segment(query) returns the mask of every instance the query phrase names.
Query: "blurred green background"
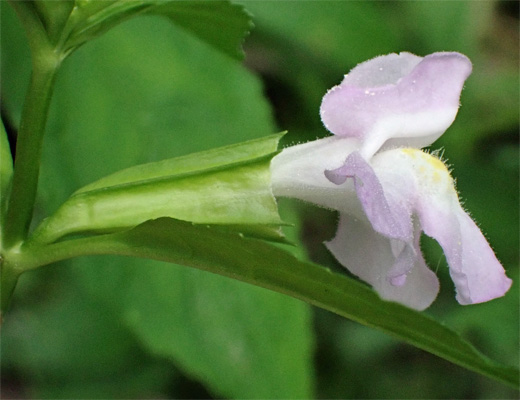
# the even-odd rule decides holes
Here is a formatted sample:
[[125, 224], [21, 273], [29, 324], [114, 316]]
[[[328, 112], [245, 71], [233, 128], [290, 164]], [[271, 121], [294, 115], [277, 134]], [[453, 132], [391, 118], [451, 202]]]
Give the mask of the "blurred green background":
[[[319, 120], [320, 97], [358, 63], [381, 54], [403, 51], [424, 55], [436, 51], [460, 51], [473, 61], [474, 71], [466, 84], [457, 121], [431, 148], [442, 149], [452, 168], [464, 206], [479, 223], [515, 285], [505, 297], [485, 304], [462, 307], [456, 303], [444, 258], [437, 244], [424, 237], [423, 246], [429, 264], [443, 280], [439, 298], [427, 312], [461, 333], [485, 353], [497, 361], [518, 366], [519, 348], [519, 203], [519, 73], [518, 2], [470, 1], [243, 1], [257, 26], [245, 42], [246, 60], [240, 65], [160, 17], [143, 17], [128, 21], [78, 50], [64, 64], [58, 76], [45, 143], [36, 220], [52, 212], [77, 188], [118, 169], [287, 130], [285, 145], [328, 135]], [[455, 366], [376, 331], [286, 297], [234, 281], [183, 267], [119, 257], [87, 257], [25, 274], [19, 283], [11, 309], [2, 327], [2, 398], [517, 398], [518, 394], [505, 386]], [[2, 117], [12, 134], [16, 131], [30, 70], [28, 50], [23, 33], [9, 5], [1, 1], [1, 84]], [[332, 212], [282, 199], [280, 208], [285, 218], [296, 225], [286, 233], [306, 247], [299, 255], [340, 270], [321, 243], [334, 235], [337, 216]]]

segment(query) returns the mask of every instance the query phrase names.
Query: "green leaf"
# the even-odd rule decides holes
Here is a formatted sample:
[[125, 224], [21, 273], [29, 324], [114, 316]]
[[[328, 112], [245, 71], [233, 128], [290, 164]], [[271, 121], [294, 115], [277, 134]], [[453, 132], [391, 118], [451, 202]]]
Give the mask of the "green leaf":
[[[275, 200], [271, 190], [270, 169], [270, 158], [276, 154], [280, 134], [168, 160], [136, 166], [113, 174], [81, 189], [74, 194], [34, 232], [36, 241], [49, 243], [69, 234], [87, 233], [99, 231], [114, 231], [135, 226], [147, 220], [162, 217], [171, 217], [199, 223], [232, 225], [265, 225], [256, 230], [257, 235], [281, 236], [275, 228], [269, 229], [266, 225], [281, 225]], [[255, 233], [255, 226], [247, 227], [249, 232]]]
[[156, 0], [134, 1], [99, 1], [77, 0], [75, 7], [70, 15], [64, 34], [62, 49], [67, 53], [72, 51], [86, 42], [98, 37], [122, 22], [137, 15], [159, 15], [164, 16], [182, 28], [218, 49], [235, 58], [242, 59], [243, 55], [241, 44], [244, 38], [248, 33], [252, 26], [249, 16], [241, 6], [234, 5], [226, 1], [160, 1]]
[[146, 222], [130, 230], [85, 241], [85, 246], [100, 253], [117, 254], [154, 259], [189, 266], [247, 282], [292, 296], [368, 326], [373, 327], [463, 367], [515, 387], [519, 388], [519, 371], [515, 368], [501, 365], [487, 358], [459, 335], [428, 316], [398, 304], [381, 300], [374, 291], [354, 280], [317, 265], [300, 261], [285, 251], [261, 241], [245, 238], [237, 234], [220, 232], [210, 228], [167, 218]]
[[[218, 397], [235, 398], [312, 398], [312, 330], [310, 309], [305, 304], [270, 291], [200, 271], [183, 267], [143, 261], [120, 269], [121, 274], [130, 276], [119, 306], [127, 324], [152, 353], [171, 360], [178, 365], [192, 378], [205, 382], [210, 392]], [[94, 277], [91, 287], [104, 280], [104, 269], [97, 272], [89, 271], [87, 266], [85, 274]]]
[[148, 11], [151, 14], [164, 15], [183, 28], [192, 33], [199, 38], [229, 55], [238, 59], [243, 59], [244, 55], [241, 45], [244, 39], [249, 33], [253, 26], [250, 15], [246, 12], [244, 8], [235, 4], [230, 4], [226, 1], [171, 1], [160, 4]]

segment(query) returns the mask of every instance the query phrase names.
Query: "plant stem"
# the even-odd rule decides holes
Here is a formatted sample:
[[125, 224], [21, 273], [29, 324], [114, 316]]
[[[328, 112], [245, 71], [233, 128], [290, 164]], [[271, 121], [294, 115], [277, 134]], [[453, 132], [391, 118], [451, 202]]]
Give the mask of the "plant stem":
[[17, 14], [25, 30], [31, 52], [32, 68], [31, 78], [23, 107], [17, 140], [17, 151], [14, 168], [11, 194], [8, 203], [2, 242], [2, 246], [4, 250], [20, 245], [27, 236], [32, 217], [37, 188], [43, 140], [55, 76], [61, 62], [62, 58], [49, 41], [45, 27], [39, 16], [33, 3], [22, 1], [10, 1], [11, 5]]
[[43, 62], [33, 62], [33, 71], [22, 114], [17, 142], [17, 151], [14, 168], [11, 194], [9, 199], [2, 240], [2, 252], [0, 260], [1, 298], [1, 315], [4, 315], [17, 282], [18, 278], [22, 271], [7, 260], [7, 254], [18, 249], [27, 236], [32, 217], [38, 182], [40, 163], [44, 133], [55, 75], [58, 67], [44, 59]]
[[15, 246], [26, 238], [32, 217], [37, 188], [44, 133], [50, 104], [53, 85], [59, 62], [53, 53], [36, 55], [33, 59], [33, 69], [29, 87], [22, 113], [17, 142], [17, 152], [15, 162], [11, 196], [9, 200], [4, 237], [4, 247], [9, 248]]
[[32, 67], [32, 73], [22, 112], [17, 140], [17, 147], [10, 196], [8, 200], [4, 226], [2, 230], [0, 262], [1, 294], [1, 313], [5, 312], [19, 276], [23, 270], [19, 264], [10, 260], [9, 256], [17, 253], [27, 236], [32, 218], [38, 183], [41, 156], [44, 135], [55, 77], [61, 61], [61, 56], [49, 42], [45, 28], [36, 11], [33, 2], [12, 1], [11, 4], [25, 29], [31, 53]]

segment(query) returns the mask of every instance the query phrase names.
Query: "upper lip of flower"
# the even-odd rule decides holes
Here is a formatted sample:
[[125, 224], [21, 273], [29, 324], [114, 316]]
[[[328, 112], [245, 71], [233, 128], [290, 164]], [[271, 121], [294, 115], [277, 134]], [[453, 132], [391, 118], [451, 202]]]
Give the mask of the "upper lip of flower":
[[424, 147], [432, 143], [451, 125], [458, 111], [460, 94], [465, 80], [471, 74], [472, 66], [468, 58], [461, 54], [445, 52], [432, 54], [423, 58], [405, 52], [375, 58], [356, 66], [344, 79], [341, 84], [329, 90], [323, 99], [320, 111], [321, 118], [327, 129], [338, 136], [357, 137], [364, 141], [360, 153], [366, 158], [372, 157], [389, 139], [394, 139], [392, 145], [403, 146]]

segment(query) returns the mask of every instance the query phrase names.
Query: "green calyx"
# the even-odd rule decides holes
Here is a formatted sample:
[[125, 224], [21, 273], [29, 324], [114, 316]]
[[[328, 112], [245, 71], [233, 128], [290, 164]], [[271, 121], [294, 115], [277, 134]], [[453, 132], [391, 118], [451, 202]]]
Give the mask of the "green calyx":
[[274, 238], [280, 235], [278, 226], [282, 224], [278, 214], [276, 202], [271, 192], [270, 173], [270, 160], [277, 152], [278, 142], [282, 135], [273, 135], [268, 137], [163, 161], [140, 165], [123, 170], [84, 187], [75, 193], [51, 216], [38, 227], [30, 241], [37, 243], [52, 243], [68, 235], [80, 235], [113, 232], [130, 228], [148, 220], [163, 217], [168, 217], [197, 223], [233, 226], [247, 226], [245, 231], [254, 236]]

